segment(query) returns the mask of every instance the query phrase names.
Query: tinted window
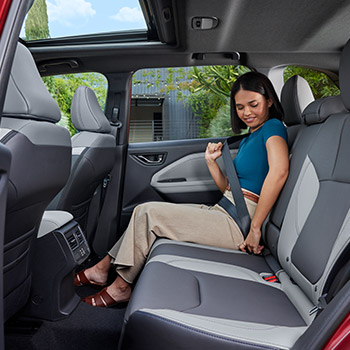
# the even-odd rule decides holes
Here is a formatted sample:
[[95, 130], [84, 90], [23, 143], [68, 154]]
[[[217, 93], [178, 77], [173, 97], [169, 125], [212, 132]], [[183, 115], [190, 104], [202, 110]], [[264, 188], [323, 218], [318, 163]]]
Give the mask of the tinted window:
[[132, 84], [131, 116], [130, 125], [129, 142], [143, 142], [228, 136], [232, 135], [230, 116], [229, 97], [231, 86], [238, 76], [247, 72], [248, 68], [241, 66], [206, 66], [202, 67], [168, 68], [140, 70], [134, 74]]

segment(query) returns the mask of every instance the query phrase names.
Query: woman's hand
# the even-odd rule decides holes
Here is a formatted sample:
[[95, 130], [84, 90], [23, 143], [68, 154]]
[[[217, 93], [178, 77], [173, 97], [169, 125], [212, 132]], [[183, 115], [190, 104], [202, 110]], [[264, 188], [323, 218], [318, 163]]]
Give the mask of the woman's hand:
[[207, 162], [214, 161], [220, 157], [221, 157], [222, 153], [222, 149], [223, 145], [221, 142], [217, 143], [211, 143], [209, 142], [207, 146], [205, 154], [205, 158]]
[[265, 246], [260, 245], [261, 233], [261, 229], [254, 229], [251, 227], [249, 233], [244, 242], [240, 245], [239, 249], [244, 252], [248, 252], [256, 254], [260, 254], [264, 247]]

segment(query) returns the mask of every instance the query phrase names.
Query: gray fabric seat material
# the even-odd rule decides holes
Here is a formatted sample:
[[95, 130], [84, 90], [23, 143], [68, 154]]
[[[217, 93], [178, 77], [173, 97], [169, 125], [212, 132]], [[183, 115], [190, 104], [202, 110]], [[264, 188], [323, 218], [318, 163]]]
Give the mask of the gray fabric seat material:
[[[11, 70], [5, 101], [3, 112], [3, 116], [7, 116], [26, 119], [44, 120], [56, 123], [61, 119], [61, 114], [58, 106], [50, 94], [42, 80], [37, 69], [33, 58], [28, 49], [20, 43], [18, 43], [13, 65], [16, 69]], [[28, 67], [35, 67], [35, 69], [28, 69]]]
[[[349, 211], [349, 165], [348, 158], [350, 123], [349, 115], [345, 114], [331, 115], [323, 124], [310, 148], [289, 203], [284, 220], [278, 245], [278, 255], [282, 266], [303, 289], [310, 299], [316, 302], [323, 288], [327, 274], [325, 270], [326, 265], [333, 265], [335, 258], [344, 247], [338, 246], [337, 242], [340, 237], [340, 233]], [[333, 252], [335, 246], [338, 253]]]
[[287, 126], [299, 125], [304, 123], [303, 119], [302, 114], [304, 110], [310, 103], [314, 101], [314, 97], [311, 89], [308, 83], [305, 79], [297, 75], [290, 77], [284, 85], [281, 92], [281, 102], [283, 107], [284, 113], [284, 121]]
[[245, 254], [241, 254], [237, 252], [233, 251], [224, 252], [224, 251], [212, 249], [208, 249], [208, 247], [196, 245], [172, 244], [164, 240], [162, 244], [156, 246], [152, 251], [149, 257], [150, 262], [153, 257], [166, 254], [205, 260], [233, 265], [237, 265], [251, 270], [258, 273], [270, 273], [272, 272], [262, 256], [252, 256]]
[[81, 86], [77, 88], [77, 89], [73, 97], [71, 109], [71, 116], [72, 122], [75, 128], [80, 131], [87, 131], [99, 133], [110, 133], [111, 129], [110, 125], [106, 117], [102, 111], [99, 105], [95, 94], [93, 90], [85, 86]]
[[[204, 350], [215, 349], [225, 350], [270, 349], [287, 349], [289, 344], [295, 342], [303, 331], [303, 327], [294, 327], [289, 329], [288, 335], [284, 332], [286, 328], [266, 326], [248, 323], [237, 322], [229, 320], [222, 320], [214, 318], [206, 318], [195, 315], [182, 315], [178, 312], [170, 310], [159, 310], [143, 309], [136, 312], [130, 317], [129, 326], [135, 335], [137, 333], [139, 337], [133, 337], [127, 333], [125, 337], [125, 349], [141, 349], [145, 350], [164, 349], [164, 344], [171, 344], [172, 349], [183, 350], [195, 350], [200, 349]], [[158, 335], [150, 337], [149, 335], [153, 333], [156, 328]], [[256, 338], [264, 339], [264, 343], [257, 342]], [[256, 339], [248, 338], [253, 332]], [[143, 325], [142, 330], [137, 327], [141, 324]]]
[[[135, 301], [128, 309], [130, 315], [136, 310], [146, 307], [152, 309], [167, 309], [181, 311], [186, 313], [239, 321], [259, 323], [263, 324], [294, 327], [305, 326], [305, 323], [283, 292], [266, 284], [262, 284], [244, 280], [180, 269], [162, 263], [154, 262], [146, 267], [138, 283], [138, 289], [142, 295], [133, 297]], [[157, 298], [152, 294], [153, 289], [157, 290]], [[168, 299], [170, 292], [173, 297]], [[271, 312], [272, 308], [276, 312]]]
[[78, 222], [86, 236], [89, 237], [94, 234], [95, 225], [97, 220], [88, 225], [89, 208], [95, 192], [112, 169], [115, 161], [116, 151], [116, 140], [114, 135], [110, 134], [111, 130], [109, 122], [100, 107], [95, 94], [93, 90], [85, 86], [80, 86], [75, 93], [72, 102], [71, 111], [72, 123], [79, 132], [72, 137], [72, 158], [71, 173], [68, 182], [61, 192], [49, 204], [48, 209], [53, 210], [62, 210], [70, 212]]
[[303, 112], [307, 105], [314, 101], [314, 97], [311, 89], [308, 83], [305, 79], [300, 76], [295, 75], [288, 79], [284, 85], [281, 92], [281, 103], [283, 107], [284, 113], [284, 121], [287, 126], [288, 140], [289, 149], [291, 149], [297, 135], [300, 129], [304, 127], [304, 119]]
[[11, 153], [12, 159], [11, 169], [9, 174], [4, 243], [4, 319], [6, 320], [20, 310], [29, 299], [31, 287], [31, 242], [36, 237], [44, 211], [50, 201], [64, 185], [68, 179], [71, 161], [71, 139], [67, 129], [54, 124], [59, 121], [61, 116], [59, 108], [47, 89], [37, 70], [35, 63], [28, 49], [19, 42], [15, 54], [4, 105], [4, 112], [1, 121], [1, 142], [7, 146]]

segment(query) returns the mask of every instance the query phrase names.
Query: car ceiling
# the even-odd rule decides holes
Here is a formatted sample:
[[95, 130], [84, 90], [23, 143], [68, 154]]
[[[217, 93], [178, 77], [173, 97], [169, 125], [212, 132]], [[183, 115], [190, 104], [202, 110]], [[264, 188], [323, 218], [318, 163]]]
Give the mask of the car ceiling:
[[[235, 64], [239, 63], [258, 68], [265, 68], [289, 64], [296, 64], [322, 68], [333, 72], [337, 71], [341, 49], [350, 37], [350, 2], [346, 0], [295, 0], [291, 1], [269, 0], [143, 0], [142, 3], [147, 5], [156, 21], [157, 32], [163, 43], [154, 41], [132, 42], [109, 42], [101, 40], [97, 43], [73, 43], [67, 38], [58, 47], [49, 42], [28, 44], [38, 64], [54, 62], [44, 74], [70, 73], [80, 71], [97, 71], [102, 73], [125, 72], [135, 71], [140, 68], [216, 64]], [[217, 28], [207, 30], [196, 30], [191, 27], [193, 17], [216, 17], [219, 21]], [[78, 67], [72, 68], [70, 64], [66, 64], [67, 59], [75, 59], [78, 63]], [[169, 9], [173, 17], [164, 19], [164, 9]], [[236, 59], [234, 52], [240, 53], [240, 61]]]

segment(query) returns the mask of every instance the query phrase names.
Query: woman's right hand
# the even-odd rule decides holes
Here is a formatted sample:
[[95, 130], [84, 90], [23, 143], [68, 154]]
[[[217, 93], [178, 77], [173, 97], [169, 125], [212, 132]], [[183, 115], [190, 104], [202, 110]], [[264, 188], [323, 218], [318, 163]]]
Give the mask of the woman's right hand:
[[222, 149], [223, 145], [221, 142], [217, 143], [211, 143], [209, 142], [207, 146], [205, 154], [205, 158], [207, 162], [214, 161], [220, 157], [221, 157], [222, 153]]
[[264, 246], [260, 245], [261, 233], [261, 228], [255, 229], [251, 226], [250, 231], [245, 240], [239, 247], [240, 250], [244, 252], [249, 252], [255, 254], [260, 254], [264, 248]]

